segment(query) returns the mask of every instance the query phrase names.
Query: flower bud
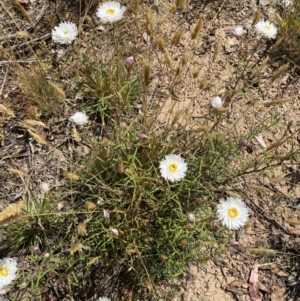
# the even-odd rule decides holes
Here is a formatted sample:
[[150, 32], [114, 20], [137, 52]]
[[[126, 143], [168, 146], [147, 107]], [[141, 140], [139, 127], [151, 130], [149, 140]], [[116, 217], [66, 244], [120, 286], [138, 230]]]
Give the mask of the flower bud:
[[109, 219], [110, 215], [108, 211], [107, 210], [103, 210], [103, 216], [105, 219]]
[[230, 241], [230, 246], [234, 247], [239, 245], [239, 242], [238, 242], [233, 239]]
[[192, 275], [188, 274], [185, 276], [186, 281], [188, 282], [192, 280]]
[[119, 234], [117, 229], [113, 228], [111, 230], [111, 234], [114, 236], [118, 236]]
[[44, 182], [41, 182], [39, 187], [42, 192], [48, 192], [50, 188], [50, 185], [48, 183]]
[[188, 231], [194, 231], [194, 226], [191, 224], [189, 224], [188, 227]]
[[223, 102], [221, 98], [217, 96], [218, 97], [214, 97], [211, 101], [211, 106], [215, 108], [221, 108], [223, 106]]
[[247, 147], [247, 140], [243, 140], [245, 139], [241, 140], [240, 139], [239, 146], [241, 148]]
[[140, 134], [138, 139], [140, 140], [138, 141], [145, 142], [148, 138], [148, 136], [144, 134]]
[[125, 63], [128, 68], [132, 67], [134, 63], [134, 58], [131, 56], [129, 57], [125, 60]]
[[238, 27], [234, 27], [236, 28], [232, 31], [233, 35], [237, 36], [238, 37], [243, 35], [243, 27], [241, 26], [236, 26]]
[[70, 119], [73, 122], [78, 125], [82, 126], [86, 124], [87, 122], [88, 124], [88, 118], [86, 114], [82, 112], [77, 112], [71, 116]]
[[195, 214], [193, 213], [188, 213], [187, 218], [188, 221], [190, 222], [194, 222], [195, 220]]
[[40, 251], [38, 246], [33, 246], [32, 248], [32, 252], [35, 253], [39, 253], [39, 251]]
[[50, 253], [46, 252], [44, 254], [43, 252], [43, 256], [46, 258], [49, 258], [50, 257]]
[[57, 210], [60, 211], [64, 206], [65, 205], [61, 202], [60, 201], [57, 205]]

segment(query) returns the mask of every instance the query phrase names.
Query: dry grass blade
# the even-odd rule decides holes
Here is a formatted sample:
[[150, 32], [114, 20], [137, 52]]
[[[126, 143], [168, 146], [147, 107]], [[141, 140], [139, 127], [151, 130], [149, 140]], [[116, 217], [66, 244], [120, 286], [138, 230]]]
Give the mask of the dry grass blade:
[[28, 177], [28, 174], [24, 172], [17, 169], [14, 169], [12, 168], [7, 170], [14, 174], [20, 176], [21, 178], [26, 177]]
[[32, 24], [32, 22], [31, 18], [27, 12], [23, 7], [18, 0], [12, 0], [12, 1], [16, 7], [22, 15], [26, 20], [28, 22], [31, 24]]
[[213, 58], [213, 62], [215, 62], [219, 54], [221, 49], [222, 41], [221, 37], [220, 37], [215, 47]]

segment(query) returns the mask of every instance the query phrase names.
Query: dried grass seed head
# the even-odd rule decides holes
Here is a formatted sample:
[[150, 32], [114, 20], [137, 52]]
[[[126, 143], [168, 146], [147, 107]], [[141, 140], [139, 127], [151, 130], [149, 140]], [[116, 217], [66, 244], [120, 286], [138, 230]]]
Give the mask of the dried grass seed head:
[[175, 45], [175, 46], [179, 44], [181, 38], [185, 30], [184, 28], [175, 33], [171, 40], [171, 45]]
[[192, 40], [196, 39], [199, 33], [202, 28], [203, 24], [203, 18], [201, 15], [193, 31], [191, 36]]

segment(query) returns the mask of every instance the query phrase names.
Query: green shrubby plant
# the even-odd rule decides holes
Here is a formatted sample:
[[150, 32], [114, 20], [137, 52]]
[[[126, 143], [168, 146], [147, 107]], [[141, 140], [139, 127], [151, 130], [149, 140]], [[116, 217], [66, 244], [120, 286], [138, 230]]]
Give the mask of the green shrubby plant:
[[[256, 175], [279, 165], [297, 154], [298, 148], [293, 144], [287, 152], [281, 146], [293, 140], [291, 125], [280, 126], [281, 118], [270, 110], [260, 116], [256, 123], [246, 125], [242, 133], [238, 131], [234, 120], [228, 120], [228, 112], [236, 96], [241, 92], [238, 83], [247, 81], [245, 74], [261, 73], [262, 65], [252, 72], [252, 54], [242, 53], [242, 64], [233, 75], [234, 85], [223, 94], [227, 97], [212, 96], [210, 107], [199, 123], [193, 121], [188, 109], [176, 112], [171, 108], [164, 117], [166, 123], [159, 126], [157, 120], [162, 108], [155, 98], [161, 92], [163, 102], [168, 96], [180, 101], [180, 90], [173, 91], [181, 82], [181, 78], [188, 75], [203, 22], [201, 16], [191, 31], [191, 43], [186, 47], [190, 56], [182, 55], [176, 67], [168, 48], [177, 46], [183, 31], [165, 38], [161, 25], [164, 15], [156, 22], [151, 8], [147, 7], [145, 16], [140, 17], [138, 1], [129, 6], [136, 19], [123, 26], [134, 35], [144, 28], [150, 40], [147, 50], [147, 59], [131, 55], [127, 41], [121, 39], [122, 28], [114, 21], [121, 21], [125, 8], [119, 5], [97, 10], [97, 16], [107, 24], [107, 39], [111, 42], [104, 46], [103, 54], [99, 60], [98, 50], [88, 45], [84, 56], [80, 51], [80, 43], [76, 44], [77, 29], [71, 24], [61, 23], [72, 32], [61, 32], [59, 24], [52, 36], [54, 42], [72, 46], [74, 62], [65, 67], [74, 78], [76, 88], [73, 92], [81, 95], [80, 101], [86, 113], [78, 112], [68, 118], [86, 134], [100, 128], [100, 134], [86, 135], [85, 142], [89, 147], [89, 152], [84, 158], [74, 156], [69, 173], [59, 179], [63, 184], [61, 194], [47, 186], [41, 193], [32, 193], [21, 215], [7, 226], [9, 244], [27, 250], [37, 247], [40, 253], [33, 253], [27, 259], [33, 266], [42, 262], [40, 273], [28, 276], [32, 284], [32, 291], [37, 291], [40, 286], [46, 286], [52, 278], [59, 278], [70, 293], [76, 291], [84, 292], [85, 288], [80, 287], [82, 282], [91, 284], [106, 271], [112, 271], [118, 275], [127, 274], [134, 286], [143, 287], [155, 295], [155, 286], [159, 281], [189, 274], [189, 264], [201, 264], [221, 253], [233, 234], [219, 223], [235, 230], [245, 224], [248, 214], [246, 206], [241, 200], [230, 198], [217, 206], [216, 201], [225, 198], [225, 190], [234, 188], [237, 181], [248, 175]], [[34, 80], [20, 76], [20, 84], [25, 94], [44, 110], [57, 114], [59, 89], [48, 81], [43, 69], [36, 67]], [[163, 60], [157, 76], [163, 78], [167, 73], [169, 81], [165, 90], [159, 85], [152, 87], [153, 68], [154, 64], [150, 59], [159, 54]], [[265, 148], [256, 147], [252, 141], [263, 132], [277, 130], [282, 136]], [[270, 22], [261, 21], [257, 30], [263, 26], [263, 34], [272, 38], [278, 33]], [[216, 44], [212, 62], [216, 60], [222, 48], [220, 38]], [[199, 93], [207, 87], [207, 80], [202, 78], [199, 84]], [[177, 8], [184, 12], [186, 3], [178, 1]], [[271, 106], [283, 102], [280, 100], [262, 104]], [[43, 106], [47, 102], [57, 110]], [[117, 14], [111, 18], [105, 14], [114, 14], [114, 8]], [[176, 7], [164, 13], [168, 16]], [[247, 90], [248, 82], [241, 87]], [[243, 215], [238, 212], [242, 207]], [[197, 79], [197, 72], [192, 76]], [[239, 30], [238, 35], [244, 34]]]

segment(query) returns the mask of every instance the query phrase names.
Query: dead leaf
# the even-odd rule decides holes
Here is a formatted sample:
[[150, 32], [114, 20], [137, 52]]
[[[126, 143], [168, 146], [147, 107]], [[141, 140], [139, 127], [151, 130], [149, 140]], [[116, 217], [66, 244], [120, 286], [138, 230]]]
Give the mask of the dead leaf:
[[300, 236], [300, 229], [287, 229], [288, 234], [294, 236]]
[[287, 272], [283, 271], [279, 265], [275, 263], [271, 263], [267, 265], [264, 264], [258, 267], [263, 270], [270, 270], [271, 272], [283, 277], [287, 277], [290, 275]]
[[248, 286], [246, 282], [242, 280], [234, 280], [229, 284], [230, 287], [234, 287], [241, 288], [239, 287], [247, 288]]
[[250, 187], [255, 190], [260, 191], [269, 191], [269, 188], [265, 187], [261, 185], [251, 184], [249, 184], [249, 188]]
[[263, 138], [260, 134], [256, 136], [255, 137], [255, 138], [262, 147], [265, 148], [267, 147]]
[[273, 293], [272, 292], [272, 289], [268, 287], [260, 282], [256, 283], [258, 284], [259, 291], [260, 290], [267, 292], [269, 294]]
[[251, 271], [249, 282], [249, 294], [252, 301], [262, 301], [261, 297], [260, 299], [260, 294], [258, 288], [258, 266], [256, 261]]
[[271, 300], [274, 301], [285, 301], [286, 299], [284, 295], [285, 291], [285, 288], [275, 288], [273, 291], [272, 295], [271, 293]]
[[300, 225], [300, 220], [296, 219], [297, 218], [294, 218], [290, 219], [286, 219], [285, 222], [291, 225]]
[[227, 287], [226, 290], [227, 291], [231, 292], [236, 295], [241, 295], [248, 294], [248, 293], [247, 289], [243, 288]]

